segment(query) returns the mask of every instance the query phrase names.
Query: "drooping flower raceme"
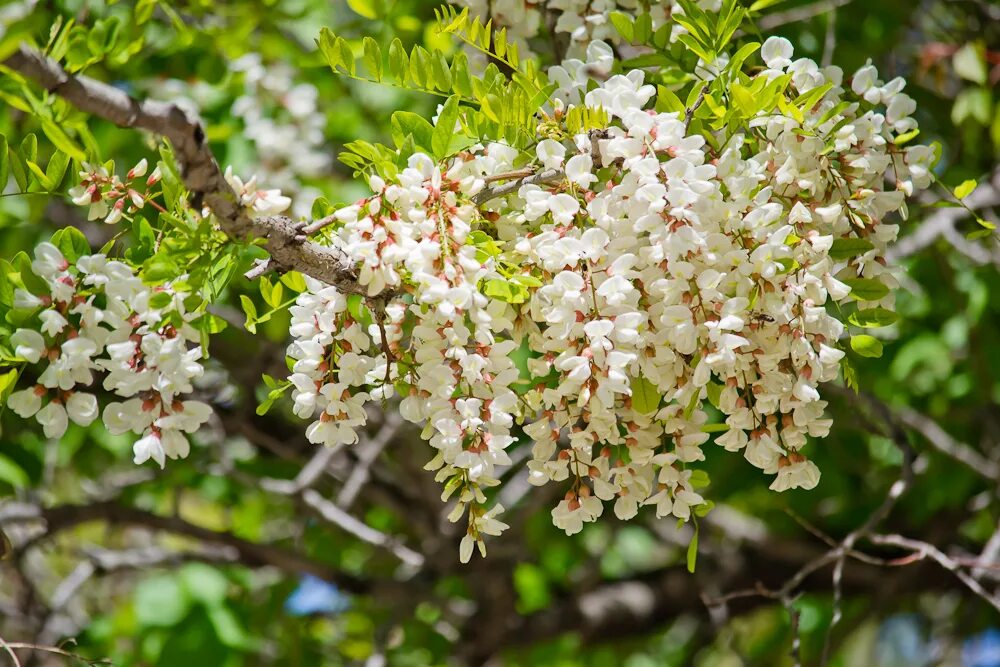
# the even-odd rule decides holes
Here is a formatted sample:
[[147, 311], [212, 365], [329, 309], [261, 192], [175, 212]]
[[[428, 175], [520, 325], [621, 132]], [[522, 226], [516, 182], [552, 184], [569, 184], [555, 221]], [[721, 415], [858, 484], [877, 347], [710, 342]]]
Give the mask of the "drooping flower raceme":
[[[293, 311], [294, 397], [297, 411], [336, 442], [353, 439], [325, 422], [359, 423], [364, 399], [401, 390], [403, 416], [424, 426], [445, 498], [459, 494], [452, 521], [469, 514], [469, 530], [460, 555], [467, 560], [475, 543], [503, 529], [483, 490], [497, 485], [519, 433], [531, 439], [530, 483], [565, 483], [567, 494], [552, 511], [553, 521], [570, 534], [602, 515], [606, 502], [622, 520], [651, 505], [657, 515], [686, 520], [705, 507], [703, 474], [694, 469], [709, 439], [773, 476], [772, 490], [815, 487], [820, 472], [802, 451], [809, 437], [824, 437], [831, 427], [818, 386], [837, 377], [842, 360], [845, 325], [828, 306], [853, 301], [863, 312], [891, 308], [897, 277], [882, 257], [899, 230], [887, 217], [904, 208], [904, 195], [930, 184], [931, 150], [895, 146], [895, 138], [916, 128], [901, 80], [882, 83], [869, 65], [846, 83], [841, 70], [794, 58], [788, 41], [772, 37], [761, 49], [765, 66], [748, 83], [781, 88], [782, 102], [750, 119], [739, 132], [718, 132], [714, 146], [700, 134], [688, 134], [684, 114], [650, 110], [656, 91], [639, 71], [609, 77], [595, 87], [563, 67], [558, 94], [566, 110], [581, 104], [608, 112], [608, 126], [575, 134], [551, 131], [564, 110], [545, 120], [548, 135], [535, 146], [534, 171], [560, 170], [553, 181], [526, 183], [506, 196], [477, 202], [488, 182], [525, 169], [516, 150], [500, 144], [479, 145], [441, 164], [418, 153], [390, 184], [373, 175], [373, 195], [339, 211], [333, 242], [355, 261], [367, 299], [313, 283]], [[788, 100], [800, 99], [815, 90], [810, 104], [793, 109]], [[589, 58], [598, 63], [605, 52], [593, 44]], [[893, 174], [896, 188], [885, 188], [884, 174]], [[723, 420], [710, 424], [710, 411], [719, 410]]]
[[8, 400], [9, 407], [22, 418], [36, 418], [48, 438], [61, 438], [71, 421], [86, 427], [101, 414], [95, 392], [99, 383], [106, 391], [123, 400], [109, 403], [103, 409], [103, 423], [114, 434], [131, 432], [139, 436], [133, 447], [136, 464], [152, 459], [162, 467], [166, 458], [186, 457], [190, 449], [187, 434], [193, 433], [211, 416], [208, 404], [186, 398], [193, 390], [192, 382], [202, 375], [200, 336], [189, 323], [193, 315], [186, 310], [182, 278], [162, 286], [146, 286], [128, 265], [100, 254], [84, 255], [71, 264], [56, 246], [45, 242], [36, 248], [29, 276], [21, 275], [26, 287], [15, 291], [15, 307], [24, 311], [20, 326], [9, 338], [15, 355], [27, 363], [21, 378], [31, 378], [35, 385], [12, 393]]

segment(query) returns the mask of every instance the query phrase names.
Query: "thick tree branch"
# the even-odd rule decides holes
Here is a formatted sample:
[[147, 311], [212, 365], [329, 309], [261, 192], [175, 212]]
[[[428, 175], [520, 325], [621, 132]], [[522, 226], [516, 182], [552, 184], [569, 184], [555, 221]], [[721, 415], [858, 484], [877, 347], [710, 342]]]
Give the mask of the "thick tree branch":
[[279, 546], [251, 542], [228, 532], [211, 530], [191, 523], [179, 517], [164, 516], [111, 501], [83, 505], [69, 504], [46, 508], [23, 505], [8, 508], [0, 517], [6, 522], [40, 519], [45, 521], [47, 529], [44, 537], [93, 521], [104, 521], [116, 526], [131, 526], [174, 533], [234, 550], [241, 564], [252, 566], [270, 565], [288, 572], [314, 575], [336, 584], [347, 592], [356, 593], [369, 592], [373, 586], [372, 582], [345, 573], [333, 567]]
[[358, 284], [352, 263], [340, 249], [303, 240], [301, 224], [285, 216], [251, 217], [226, 180], [210, 149], [201, 121], [191, 117], [176, 104], [147, 100], [137, 100], [121, 90], [86, 76], [69, 74], [55, 61], [26, 45], [22, 45], [4, 61], [3, 65], [29, 79], [83, 111], [110, 121], [121, 127], [145, 130], [163, 136], [171, 143], [186, 186], [193, 196], [195, 205], [206, 204], [215, 215], [223, 231], [234, 240], [244, 241], [260, 237], [271, 256], [269, 269], [296, 270], [350, 293], [364, 294], [364, 289]]

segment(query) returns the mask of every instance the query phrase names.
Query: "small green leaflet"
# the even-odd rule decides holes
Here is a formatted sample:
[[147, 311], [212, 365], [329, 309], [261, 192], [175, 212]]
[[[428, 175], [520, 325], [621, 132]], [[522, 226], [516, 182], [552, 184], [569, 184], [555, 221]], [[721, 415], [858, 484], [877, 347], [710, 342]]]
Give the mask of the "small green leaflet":
[[694, 573], [696, 568], [699, 536], [699, 524], [694, 520], [694, 533], [688, 547], [686, 557], [686, 562], [689, 573]]
[[895, 323], [899, 318], [897, 313], [881, 307], [876, 308], [862, 309], [851, 314], [848, 318], [849, 323], [855, 326], [866, 328], [875, 328], [887, 326]]
[[873, 249], [875, 245], [866, 239], [860, 238], [839, 238], [834, 240], [829, 254], [832, 259], [837, 260], [843, 260], [863, 254]]
[[660, 403], [661, 397], [656, 387], [649, 381], [641, 376], [633, 378], [631, 382], [631, 390], [632, 394], [631, 399], [633, 409], [642, 414], [653, 414], [658, 408]]
[[889, 289], [882, 283], [875, 279], [855, 278], [842, 280], [852, 289], [850, 296], [856, 300], [863, 301], [876, 301], [883, 298], [889, 293]]
[[881, 357], [883, 350], [883, 345], [879, 340], [870, 335], [862, 334], [851, 337], [850, 342], [852, 349], [858, 354], [863, 357], [876, 358]]
[[431, 141], [431, 147], [436, 158], [440, 160], [448, 156], [448, 148], [452, 138], [456, 133], [455, 126], [458, 121], [460, 112], [458, 96], [452, 95], [444, 104], [438, 118], [437, 123], [432, 132]]
[[977, 181], [974, 179], [969, 179], [964, 181], [954, 189], [953, 195], [959, 200], [963, 199], [972, 193], [977, 188]]

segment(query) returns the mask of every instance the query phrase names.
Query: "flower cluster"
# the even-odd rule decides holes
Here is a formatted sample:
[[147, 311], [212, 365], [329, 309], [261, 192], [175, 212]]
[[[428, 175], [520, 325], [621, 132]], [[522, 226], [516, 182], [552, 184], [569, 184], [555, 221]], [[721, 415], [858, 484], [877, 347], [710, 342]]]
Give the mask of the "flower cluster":
[[[647, 4], [653, 30], [670, 23], [671, 15], [682, 14], [683, 10], [675, 0], [667, 0], [651, 3], [641, 3], [636, 0], [542, 0], [535, 2], [520, 0], [459, 0], [458, 4], [469, 8], [472, 16], [489, 16], [497, 29], [506, 28], [508, 38], [517, 44], [522, 53], [530, 54], [529, 40], [538, 36], [548, 37], [550, 30], [568, 37], [569, 44], [565, 55], [571, 58], [581, 57], [591, 42], [600, 40], [619, 43], [620, 37], [609, 18], [613, 11], [635, 16]], [[698, 0], [695, 4], [707, 11], [718, 11], [723, 0]], [[671, 42], [686, 31], [675, 22], [671, 28]], [[547, 19], [554, 16], [554, 22], [550, 24]]]
[[109, 174], [107, 166], [84, 163], [83, 170], [79, 174], [80, 184], [70, 189], [69, 194], [75, 204], [88, 207], [88, 221], [102, 218], [105, 224], [117, 224], [125, 214], [130, 215], [142, 209], [148, 204], [157, 205], [151, 201], [155, 193], [148, 192], [150, 188], [160, 181], [162, 175], [158, 166], [147, 178], [148, 161], [144, 158], [129, 171], [124, 182], [115, 174]]
[[[716, 432], [715, 443], [773, 476], [772, 489], [813, 488], [820, 472], [802, 451], [809, 437], [824, 437], [832, 427], [817, 386], [838, 376], [845, 325], [837, 304], [879, 313], [891, 308], [898, 281], [883, 255], [899, 228], [885, 219], [904, 207], [904, 195], [930, 184], [931, 150], [895, 145], [896, 138], [916, 128], [901, 78], [883, 84], [869, 65], [845, 84], [841, 70], [794, 58], [788, 40], [771, 37], [760, 49], [765, 64], [748, 83], [780, 86], [781, 101], [759, 111], [739, 131], [717, 133], [715, 146], [688, 130], [685, 114], [649, 110], [656, 91], [639, 71], [609, 77], [589, 90], [571, 63], [558, 93], [567, 106], [601, 107], [610, 115], [608, 126], [574, 134], [552, 131], [563, 111], [548, 119], [530, 171], [557, 170], [555, 182], [527, 182], [506, 196], [482, 199], [494, 181], [524, 177], [518, 151], [497, 143], [479, 146], [440, 164], [418, 153], [391, 183], [371, 177], [372, 196], [339, 211], [333, 242], [355, 261], [366, 299], [312, 283], [293, 313], [294, 399], [300, 417], [322, 416], [309, 429], [327, 444], [354, 439], [329, 421], [362, 424], [364, 399], [403, 391], [403, 417], [422, 424], [436, 454], [429, 464], [445, 487], [444, 498], [459, 494], [452, 521], [468, 514], [469, 526], [461, 557], [504, 528], [484, 492], [511, 461], [506, 451], [521, 432], [531, 440], [530, 483], [563, 482], [569, 490], [552, 512], [553, 522], [571, 534], [599, 516], [610, 501], [618, 518], [632, 518], [644, 506], [685, 521], [708, 506], [697, 490], [707, 480], [692, 465], [704, 459], [703, 447]], [[588, 60], [610, 60], [610, 49], [592, 42]], [[884, 189], [886, 172], [893, 173], [896, 189]]]
[[195, 432], [209, 417], [212, 409], [204, 402], [184, 399], [193, 390], [192, 381], [203, 374], [198, 332], [191, 326], [180, 279], [169, 285], [153, 287], [145, 285], [128, 265], [99, 254], [80, 256], [72, 265], [55, 245], [44, 242], [36, 248], [30, 276], [21, 275], [26, 287], [15, 290], [14, 309], [25, 313], [22, 326], [9, 337], [13, 353], [29, 365], [21, 375], [34, 378], [36, 385], [13, 393], [8, 400], [9, 407], [22, 418], [36, 418], [48, 438], [61, 438], [70, 420], [85, 427], [99, 417], [98, 399], [93, 392], [96, 374], [104, 374], [102, 387], [122, 400], [106, 404], [102, 421], [113, 434], [132, 432], [140, 436], [133, 446], [137, 465], [151, 458], [162, 466], [166, 457], [176, 458], [188, 455], [189, 443], [186, 434]]

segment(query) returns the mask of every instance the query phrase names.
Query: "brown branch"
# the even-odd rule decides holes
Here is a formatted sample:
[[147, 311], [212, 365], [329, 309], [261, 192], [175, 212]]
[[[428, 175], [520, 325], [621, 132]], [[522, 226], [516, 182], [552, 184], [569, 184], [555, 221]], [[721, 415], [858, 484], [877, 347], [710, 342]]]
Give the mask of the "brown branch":
[[86, 76], [69, 74], [55, 61], [27, 45], [22, 45], [2, 63], [7, 68], [29, 79], [83, 111], [110, 121], [121, 127], [145, 130], [166, 138], [172, 145], [185, 185], [192, 195], [194, 206], [206, 205], [215, 215], [223, 232], [236, 241], [247, 241], [254, 238], [264, 239], [264, 246], [271, 256], [268, 267], [283, 270], [296, 270], [336, 287], [343, 292], [364, 294], [365, 290], [360, 286], [352, 263], [342, 250], [303, 240], [301, 224], [284, 215], [252, 218], [226, 180], [210, 149], [201, 121], [190, 116], [176, 104], [133, 98], [121, 90]]
[[975, 577], [965, 572], [959, 562], [951, 558], [932, 545], [928, 543], [893, 534], [894, 535], [873, 535], [868, 538], [873, 544], [892, 546], [910, 551], [913, 558], [907, 562], [916, 562], [925, 558], [929, 558], [945, 569], [953, 573], [969, 590], [992, 606], [996, 610], [1000, 611], [1000, 599], [988, 592]]
[[373, 587], [373, 582], [342, 572], [334, 567], [312, 559], [298, 552], [274, 545], [251, 542], [229, 532], [211, 530], [189, 522], [179, 517], [165, 516], [109, 501], [84, 505], [68, 504], [47, 508], [33, 508], [33, 512], [22, 506], [18, 508], [21, 512], [13, 512], [4, 517], [7, 521], [38, 519], [45, 520], [47, 527], [46, 538], [60, 532], [91, 521], [102, 521], [120, 527], [126, 525], [173, 533], [233, 549], [237, 555], [240, 563], [250, 566], [272, 566], [285, 571], [301, 574], [311, 574], [336, 584], [345, 591], [353, 593], [368, 593]]

